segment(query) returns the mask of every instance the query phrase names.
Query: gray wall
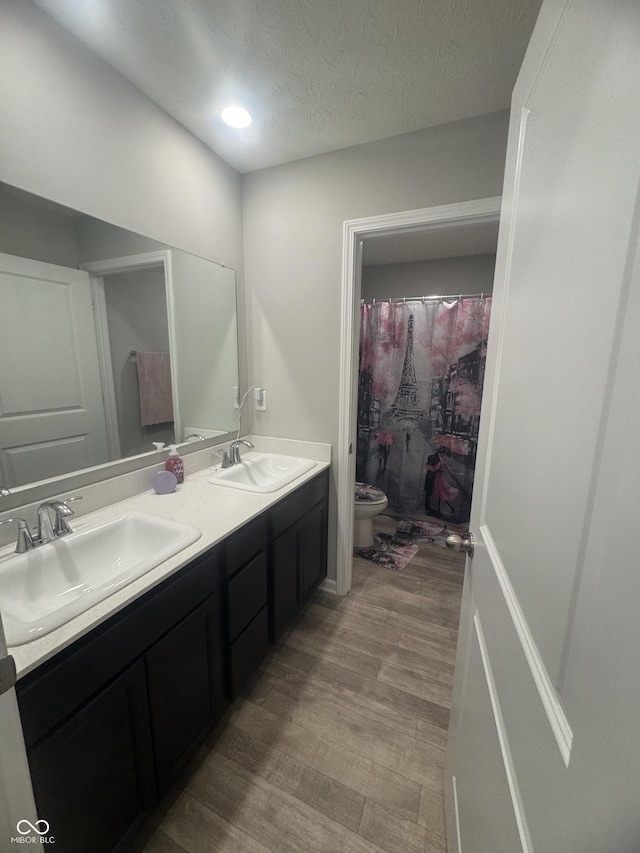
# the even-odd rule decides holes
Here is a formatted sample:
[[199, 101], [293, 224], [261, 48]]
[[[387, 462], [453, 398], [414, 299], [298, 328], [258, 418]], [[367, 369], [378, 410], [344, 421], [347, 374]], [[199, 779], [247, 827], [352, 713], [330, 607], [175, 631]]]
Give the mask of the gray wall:
[[[221, 262], [237, 271], [239, 292], [242, 296], [242, 227], [240, 175], [144, 96], [135, 87], [70, 36], [30, 0], [3, 0], [0, 42], [0, 180], [213, 261]], [[244, 361], [240, 373], [246, 375]]]
[[75, 227], [76, 221], [74, 216], [55, 209], [29, 203], [22, 192], [0, 182], [0, 252], [8, 254], [77, 269], [79, 261]]
[[263, 386], [268, 392], [268, 411], [254, 415], [255, 433], [336, 443], [338, 435], [338, 409], [342, 238], [343, 220], [501, 195], [508, 120], [508, 113], [498, 113], [299, 161], [246, 175], [243, 187], [245, 263], [250, 382]]
[[[0, 180], [238, 270], [240, 351], [248, 354], [250, 381], [268, 390], [268, 412], [255, 414], [253, 427], [256, 433], [337, 443], [342, 232], [343, 220], [498, 195], [501, 191], [507, 130], [507, 113], [490, 115], [303, 160], [251, 174], [242, 182], [239, 175], [108, 66], [83, 47], [28, 0], [4, 0], [0, 33], [0, 141]], [[247, 338], [244, 342], [242, 304], [247, 305]], [[243, 236], [246, 297], [243, 304]]]
[[[268, 395], [268, 411], [252, 413], [254, 433], [332, 443], [335, 458], [338, 436], [342, 237], [343, 221], [352, 219], [501, 195], [509, 116], [505, 111], [303, 160], [246, 175], [243, 184], [243, 196], [249, 383], [264, 386]], [[333, 485], [329, 524], [330, 548], [329, 577], [335, 577], [335, 549], [337, 522], [335, 493]]]
[[372, 265], [363, 267], [361, 297], [366, 300], [416, 296], [451, 295], [469, 293], [480, 293], [491, 294], [495, 268], [495, 254], [471, 256], [435, 259], [402, 263]]

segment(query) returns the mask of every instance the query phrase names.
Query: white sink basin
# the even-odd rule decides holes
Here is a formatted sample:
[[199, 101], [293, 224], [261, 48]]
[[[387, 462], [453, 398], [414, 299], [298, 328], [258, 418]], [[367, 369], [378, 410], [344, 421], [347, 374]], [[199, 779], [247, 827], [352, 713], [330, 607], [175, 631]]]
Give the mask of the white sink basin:
[[226, 469], [219, 469], [207, 479], [211, 483], [252, 492], [267, 493], [275, 491], [290, 483], [317, 465], [315, 461], [298, 457], [268, 453], [262, 453], [254, 452], [246, 457], [238, 464]]
[[134, 512], [114, 519], [94, 528], [70, 534], [56, 541], [23, 554], [13, 554], [0, 560], [0, 608], [8, 645], [18, 645], [32, 641], [59, 627], [199, 539], [202, 532], [194, 527], [141, 512]]

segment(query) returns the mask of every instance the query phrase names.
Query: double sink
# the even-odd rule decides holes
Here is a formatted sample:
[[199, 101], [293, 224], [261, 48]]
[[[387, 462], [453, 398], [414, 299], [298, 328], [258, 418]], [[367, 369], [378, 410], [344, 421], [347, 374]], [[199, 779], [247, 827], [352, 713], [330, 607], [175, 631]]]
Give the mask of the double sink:
[[[72, 533], [22, 554], [10, 554], [0, 559], [0, 608], [7, 644], [13, 646], [28, 643], [63, 625], [195, 542], [203, 535], [198, 528], [144, 512], [131, 512], [86, 530]], [[231, 468], [218, 470], [208, 478], [210, 483], [251, 492], [273, 492], [289, 484], [316, 465], [312, 460], [274, 454], [254, 453]]]

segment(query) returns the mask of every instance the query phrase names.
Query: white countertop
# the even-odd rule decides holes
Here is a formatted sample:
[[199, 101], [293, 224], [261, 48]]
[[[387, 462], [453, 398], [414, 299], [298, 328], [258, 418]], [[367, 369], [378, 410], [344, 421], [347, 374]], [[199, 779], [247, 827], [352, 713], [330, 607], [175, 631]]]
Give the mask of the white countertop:
[[207, 479], [219, 466], [206, 468], [189, 475], [173, 494], [159, 496], [151, 489], [75, 519], [72, 523], [73, 531], [81, 531], [134, 511], [142, 511], [195, 526], [203, 533], [197, 541], [128, 585], [55, 630], [27, 644], [10, 647], [9, 651], [14, 657], [19, 678], [31, 671], [200, 555], [262, 513], [285, 496], [329, 467], [329, 461], [316, 461], [315, 466], [290, 484], [272, 493], [254, 493], [212, 484]]

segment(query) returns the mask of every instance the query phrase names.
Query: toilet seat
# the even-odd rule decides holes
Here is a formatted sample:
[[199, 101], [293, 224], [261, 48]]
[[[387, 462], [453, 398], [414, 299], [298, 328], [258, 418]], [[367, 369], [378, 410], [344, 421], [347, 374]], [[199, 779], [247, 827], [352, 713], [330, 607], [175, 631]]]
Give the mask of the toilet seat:
[[381, 503], [387, 500], [386, 494], [380, 489], [372, 485], [359, 482], [355, 482], [355, 503], [361, 503], [372, 504]]

